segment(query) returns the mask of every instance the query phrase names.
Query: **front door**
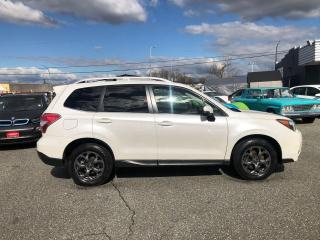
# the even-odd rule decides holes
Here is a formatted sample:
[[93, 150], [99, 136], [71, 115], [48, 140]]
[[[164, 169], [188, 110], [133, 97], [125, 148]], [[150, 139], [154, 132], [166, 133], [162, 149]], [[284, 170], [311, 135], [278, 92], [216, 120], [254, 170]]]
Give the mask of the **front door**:
[[159, 164], [161, 164], [161, 160], [224, 160], [226, 150], [228, 130], [226, 116], [223, 111], [211, 103], [210, 105], [214, 108], [215, 116], [215, 121], [211, 122], [205, 117], [201, 115], [201, 110], [206, 103], [200, 96], [188, 89], [180, 87], [156, 85], [151, 88], [151, 95], [155, 95], [153, 99], [156, 106], [155, 114], [156, 130], [158, 145], [158, 156]]

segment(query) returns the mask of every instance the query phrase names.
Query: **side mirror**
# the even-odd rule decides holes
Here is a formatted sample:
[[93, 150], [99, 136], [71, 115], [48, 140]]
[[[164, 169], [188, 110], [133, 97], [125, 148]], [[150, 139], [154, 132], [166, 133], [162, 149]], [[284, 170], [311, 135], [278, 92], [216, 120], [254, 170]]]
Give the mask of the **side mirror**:
[[207, 105], [205, 105], [202, 110], [202, 115], [208, 118], [207, 119], [207, 120], [212, 122], [216, 120], [215, 119], [213, 109], [211, 106]]

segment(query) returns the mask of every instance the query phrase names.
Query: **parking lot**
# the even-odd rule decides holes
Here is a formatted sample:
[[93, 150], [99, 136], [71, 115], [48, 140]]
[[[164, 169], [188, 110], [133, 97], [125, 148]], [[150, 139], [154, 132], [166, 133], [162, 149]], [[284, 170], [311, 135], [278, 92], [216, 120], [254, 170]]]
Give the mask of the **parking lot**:
[[303, 149], [299, 162], [286, 165], [285, 170], [272, 175], [268, 180], [260, 182], [239, 181], [229, 169], [212, 167], [198, 167], [122, 169], [113, 182], [99, 187], [87, 188], [76, 186], [63, 168], [53, 168], [44, 164], [38, 159], [35, 148], [31, 146], [2, 148], [0, 154], [0, 184], [1, 188], [0, 201], [0, 239], [320, 239], [320, 155], [320, 119], [313, 124], [301, 124], [297, 126], [303, 133]]

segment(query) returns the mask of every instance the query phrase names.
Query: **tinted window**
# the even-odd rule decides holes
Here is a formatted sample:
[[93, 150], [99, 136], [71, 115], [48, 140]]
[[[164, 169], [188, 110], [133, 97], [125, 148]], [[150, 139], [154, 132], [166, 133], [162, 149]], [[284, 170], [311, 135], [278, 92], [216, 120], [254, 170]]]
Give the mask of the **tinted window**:
[[254, 90], [247, 90], [247, 96], [245, 97], [249, 98], [256, 99], [260, 97], [261, 97], [261, 90], [257, 89], [252, 89]]
[[298, 95], [306, 95], [306, 88], [304, 87], [299, 87], [292, 90], [292, 92], [293, 94]]
[[188, 90], [181, 88], [174, 87], [168, 86], [153, 86], [153, 91], [155, 98], [158, 110], [159, 113], [180, 114], [193, 114], [200, 115], [204, 106], [208, 104], [213, 107], [215, 114], [219, 116], [223, 115], [221, 110], [215, 106], [209, 103], [204, 101], [202, 98]]
[[121, 86], [109, 86], [107, 87], [104, 99], [104, 112], [124, 112], [143, 113], [147, 113], [149, 112], [147, 99], [146, 94], [145, 86], [141, 85], [125, 85]]
[[67, 99], [64, 105], [66, 107], [79, 110], [86, 111], [97, 111], [99, 105], [101, 93], [103, 88], [101, 87], [91, 87], [89, 88], [83, 88], [75, 90]]
[[44, 109], [47, 105], [45, 98], [42, 96], [25, 96], [19, 95], [21, 96], [16, 96], [0, 97], [0, 112], [9, 111], [21, 111], [36, 110], [40, 110]]
[[320, 90], [317, 89], [312, 87], [308, 87], [310, 88], [307, 88], [307, 95], [310, 96], [314, 96], [320, 92]]

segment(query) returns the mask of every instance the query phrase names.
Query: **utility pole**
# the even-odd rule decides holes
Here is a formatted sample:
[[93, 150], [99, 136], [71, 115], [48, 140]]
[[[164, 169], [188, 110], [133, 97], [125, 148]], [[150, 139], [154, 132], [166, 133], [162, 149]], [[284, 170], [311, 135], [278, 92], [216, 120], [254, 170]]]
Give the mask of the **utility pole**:
[[250, 61], [248, 65], [251, 65], [251, 72], [255, 71], [254, 70], [254, 68], [255, 62], [252, 61], [251, 63]]
[[280, 39], [277, 43], [276, 47], [275, 60], [275, 69], [276, 71], [276, 67], [278, 60], [278, 48], [280, 43]]
[[149, 51], [149, 76], [151, 76], [152, 62], [152, 49], [157, 48], [154, 46], [150, 46]]

